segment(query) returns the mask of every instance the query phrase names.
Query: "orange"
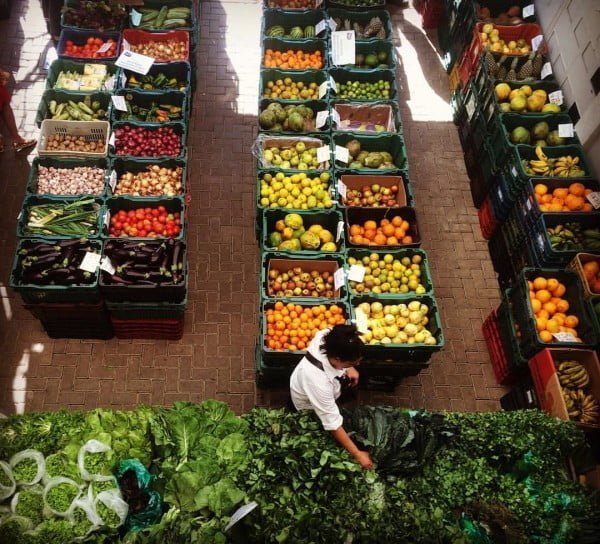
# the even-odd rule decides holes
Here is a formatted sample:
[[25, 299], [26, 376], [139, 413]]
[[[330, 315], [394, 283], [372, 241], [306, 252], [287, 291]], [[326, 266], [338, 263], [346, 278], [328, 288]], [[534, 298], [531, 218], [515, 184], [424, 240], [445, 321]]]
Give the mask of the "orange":
[[590, 212], [593, 211], [593, 207], [591, 203], [587, 202], [583, 205], [582, 211], [586, 212]]
[[364, 229], [367, 230], [376, 230], [377, 228], [377, 224], [375, 221], [371, 220], [367, 220], [364, 224]]
[[377, 234], [375, 229], [368, 229], [363, 233], [363, 237], [368, 240], [371, 241], [373, 241], [376, 235]]
[[401, 239], [402, 244], [412, 244], [413, 242], [413, 240], [412, 236], [408, 235], [408, 236], [403, 237], [402, 241]]
[[559, 331], [559, 327], [560, 327], [559, 323], [555, 320], [551, 319], [547, 321], [546, 326], [546, 331], [550, 332], [551, 333], [555, 333]]
[[396, 216], [392, 218], [392, 225], [394, 225], [396, 227], [400, 227], [402, 224], [403, 219], [399, 216]]
[[384, 234], [380, 233], [377, 233], [373, 240], [377, 245], [386, 245], [387, 238]]
[[552, 195], [547, 194], [547, 195], [542, 196], [541, 200], [542, 202], [547, 204], [551, 202], [552, 200]]
[[406, 231], [400, 227], [396, 227], [394, 232], [394, 236], [398, 239], [402, 239], [406, 234]]
[[547, 284], [546, 288], [552, 293], [554, 293], [559, 284], [558, 280], [555, 278], [550, 278], [547, 280]]
[[565, 202], [570, 211], [578, 211], [582, 209], [586, 201], [581, 196], [577, 196], [570, 194], [565, 200]]
[[557, 297], [562, 297], [566, 292], [566, 287], [562, 284], [560, 282], [554, 293], [553, 294]]
[[386, 218], [382, 219], [381, 218], [380, 225], [382, 227], [386, 225], [390, 224], [390, 220], [389, 220]]
[[410, 227], [410, 225], [408, 221], [404, 220], [403, 222], [402, 220], [401, 228], [406, 231], [408, 231]]
[[531, 291], [533, 291], [533, 283], [529, 280], [527, 280], [528, 288]]
[[579, 322], [578, 318], [574, 315], [568, 315], [565, 320], [564, 324], [566, 327], [575, 329], [579, 323]]
[[568, 195], [570, 191], [566, 188], [558, 188], [553, 191], [553, 196], [561, 199], [565, 199]]
[[399, 243], [398, 239], [394, 236], [392, 236], [387, 238], [387, 245], [398, 245]]
[[547, 318], [543, 317], [537, 317], [536, 320], [536, 327], [539, 332], [544, 331], [546, 328], [547, 322]]
[[350, 235], [353, 236], [360, 235], [362, 232], [362, 228], [358, 225], [351, 225], [350, 230]]
[[561, 313], [566, 313], [569, 308], [569, 302], [563, 299], [560, 299], [558, 303], [557, 301], [556, 308], [557, 306], [557, 311]]
[[539, 183], [541, 184], [536, 184], [536, 185], [534, 189], [535, 193], [539, 195], [544, 195], [548, 192], [548, 188], [545, 184]]
[[531, 304], [534, 314], [537, 314], [540, 310], [542, 307], [542, 303], [538, 300], [534, 298], [531, 300]]
[[[545, 289], [544, 288], [540, 288], [536, 293], [536, 298], [542, 302], [543, 303], [548, 302], [552, 297], [551, 293]], [[537, 278], [536, 281], [539, 279], [541, 278]], [[545, 278], [544, 281], [545, 283]]]
[[537, 317], [543, 317], [547, 319], [551, 318], [550, 317], [550, 315], [545, 309], [541, 309], [537, 314]]
[[560, 212], [563, 210], [563, 206], [562, 203], [552, 202], [551, 204], [547, 206], [549, 212], [555, 212], [553, 213]]
[[549, 301], [543, 304], [543, 309], [547, 311], [550, 315], [554, 315], [555, 314], [557, 309], [555, 304]]
[[555, 313], [552, 317], [552, 319], [558, 322], [561, 329], [564, 324], [566, 316], [564, 316], [564, 314], [559, 313]]
[[571, 194], [578, 196], [584, 196], [585, 194], [585, 189], [586, 189], [584, 185], [578, 182], [570, 184], [569, 189], [568, 189]]
[[546, 278], [542, 277], [538, 277], [534, 279], [533, 283], [533, 287], [537, 290], [541, 290], [546, 289], [547, 285], [547, 281]]
[[384, 225], [383, 226], [381, 230], [383, 234], [387, 237], [394, 236], [395, 232], [395, 227], [391, 224], [388, 223]]
[[539, 332], [538, 337], [539, 335], [540, 340], [545, 343], [549, 343], [553, 341], [553, 338], [552, 334], [547, 331], [543, 331]]

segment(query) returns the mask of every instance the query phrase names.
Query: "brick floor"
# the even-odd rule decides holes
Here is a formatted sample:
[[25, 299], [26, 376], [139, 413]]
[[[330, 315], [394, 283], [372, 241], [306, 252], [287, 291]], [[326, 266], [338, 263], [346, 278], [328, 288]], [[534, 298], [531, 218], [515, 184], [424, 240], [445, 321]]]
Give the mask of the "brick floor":
[[[202, 2], [198, 84], [190, 126], [189, 154], [192, 194], [188, 226], [191, 270], [189, 304], [184, 337], [180, 342], [140, 340], [128, 341], [50, 340], [37, 322], [21, 306], [19, 297], [5, 291], [15, 245], [15, 223], [23, 198], [29, 165], [26, 158], [7, 150], [0, 158], [0, 258], [0, 286], [4, 311], [0, 313], [0, 410], [4, 412], [62, 408], [131, 407], [139, 403], [167, 404], [177, 400], [223, 399], [239, 413], [257, 405], [279, 405], [285, 401], [286, 391], [257, 391], [254, 384], [254, 349], [257, 327], [259, 253], [254, 236], [254, 161], [250, 150], [255, 137], [259, 61], [260, 3]], [[434, 358], [428, 370], [401, 383], [393, 394], [361, 392], [360, 401], [437, 409], [474, 410], [496, 409], [503, 389], [496, 386], [480, 328], [484, 318], [500, 299], [485, 243], [480, 235], [476, 212], [471, 203], [466, 172], [455, 127], [449, 120], [447, 80], [434, 48], [434, 33], [428, 38], [420, 29], [415, 11], [391, 5], [399, 63], [401, 109], [424, 249], [428, 252], [446, 338], [446, 348]], [[16, 4], [11, 20], [0, 22], [0, 66], [15, 71], [16, 83], [12, 103], [23, 134], [37, 134], [33, 121], [46, 76], [40, 62], [49, 44], [38, 1], [24, 0]]]

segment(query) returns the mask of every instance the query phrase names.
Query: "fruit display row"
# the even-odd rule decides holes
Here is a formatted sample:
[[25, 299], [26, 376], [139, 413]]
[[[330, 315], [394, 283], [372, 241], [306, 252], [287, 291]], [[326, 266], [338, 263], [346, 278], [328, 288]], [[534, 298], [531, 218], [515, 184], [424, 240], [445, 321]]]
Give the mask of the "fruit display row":
[[[442, 348], [444, 343], [425, 252], [416, 248], [420, 245], [404, 144], [397, 110], [393, 52], [390, 18], [386, 11], [351, 12], [331, 7], [323, 11], [332, 31], [353, 31], [356, 41], [354, 61], [335, 66], [330, 33], [317, 42], [305, 41], [305, 21], [312, 21], [306, 13], [302, 17], [290, 10], [288, 0], [279, 0], [265, 6], [258, 123], [261, 133], [253, 150], [257, 160], [257, 234], [262, 254], [261, 295], [261, 326], [257, 350], [257, 378], [259, 385], [282, 383], [319, 329], [351, 321], [358, 324], [373, 370], [386, 361], [412, 361], [406, 369], [425, 368], [433, 352]], [[382, 375], [397, 376], [405, 372], [397, 364], [382, 371]], [[392, 297], [384, 304], [379, 304], [376, 297]], [[288, 12], [271, 9], [286, 5]]]
[[[42, 127], [38, 147], [39, 157], [34, 160], [17, 229], [18, 245], [9, 283], [52, 338], [150, 338], [179, 339], [182, 334], [187, 297], [186, 204], [187, 176], [186, 139], [194, 66], [188, 63], [191, 49], [197, 41], [196, 16], [191, 8], [162, 5], [156, 7], [120, 8], [104, 2], [72, 1], [63, 9], [63, 29], [58, 48], [59, 59], [50, 66], [45, 94], [37, 114]], [[121, 42], [130, 50], [152, 56], [155, 61], [145, 75], [133, 68], [123, 69], [101, 59], [117, 56]], [[132, 29], [121, 30], [128, 19]]]

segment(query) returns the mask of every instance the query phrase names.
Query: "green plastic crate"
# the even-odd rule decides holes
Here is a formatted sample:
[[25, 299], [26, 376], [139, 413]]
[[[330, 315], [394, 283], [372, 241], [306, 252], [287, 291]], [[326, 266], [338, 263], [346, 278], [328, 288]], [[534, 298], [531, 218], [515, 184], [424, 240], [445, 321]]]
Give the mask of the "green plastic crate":
[[[117, 129], [128, 125], [134, 127], [141, 127], [148, 130], [155, 131], [161, 128], [171, 127], [180, 138], [181, 146], [180, 154], [176, 157], [170, 156], [159, 156], [151, 157], [149, 158], [158, 159], [183, 158], [186, 156], [187, 148], [187, 122], [152, 123], [129, 121], [120, 121], [112, 124], [112, 129], [113, 133]], [[130, 158], [144, 158], [139, 156], [125, 155], [116, 154], [114, 146], [109, 144], [109, 155], [113, 158], [125, 157]]]
[[511, 370], [518, 370], [527, 367], [528, 360], [522, 352], [520, 346], [519, 338], [520, 332], [515, 322], [510, 302], [506, 292], [497, 311], [498, 322], [500, 326], [500, 330], [501, 340], [508, 363]]
[[[53, 158], [55, 157], [35, 157], [28, 175], [28, 180], [26, 190], [28, 194], [41, 194], [37, 192], [38, 184], [38, 174], [40, 166], [60, 168], [91, 167], [97, 167], [105, 170], [105, 178], [107, 173], [109, 165], [109, 160], [105, 158], [93, 159]], [[102, 196], [105, 194], [107, 185], [105, 184], [104, 190], [96, 196]]]
[[[351, 296], [358, 296], [367, 295], [379, 299], [415, 298], [415, 296], [428, 295], [433, 296], [434, 288], [431, 275], [428, 258], [426, 252], [417, 248], [411, 248], [395, 249], [387, 251], [379, 250], [375, 248], [369, 249], [361, 249], [349, 248], [346, 252], [346, 259], [345, 263], [346, 275], [346, 282]], [[405, 293], [386, 293], [360, 292], [356, 291], [347, 277], [350, 269], [349, 258], [354, 258], [358, 260], [360, 266], [366, 266], [361, 261], [373, 254], [377, 254], [381, 258], [385, 255], [392, 255], [394, 259], [400, 260], [406, 257], [412, 259], [414, 255], [421, 257], [420, 270], [420, 282], [426, 290], [425, 293], [417, 294], [413, 291], [409, 291]]]
[[[279, 10], [266, 10], [263, 16], [262, 23], [261, 36], [268, 37], [266, 33], [268, 29], [274, 26], [282, 26], [287, 34], [292, 27], [300, 27], [303, 29], [308, 26], [315, 26], [322, 21], [327, 21], [325, 12], [321, 9], [293, 12], [283, 12]], [[314, 38], [327, 40], [329, 36], [329, 25], [325, 24], [325, 28]], [[293, 39], [288, 37], [287, 39], [296, 43], [301, 42], [308, 38]]]
[[[366, 112], [373, 106], [389, 106], [391, 109], [395, 130], [390, 132], [396, 132], [400, 134], [403, 134], [403, 129], [399, 107], [397, 101], [389, 101], [381, 100], [365, 102], [355, 102], [351, 100], [335, 99], [330, 102], [330, 110], [335, 110], [336, 106], [345, 105], [354, 106], [358, 108], [365, 108]], [[348, 129], [341, 129], [336, 125], [334, 130], [340, 132]], [[365, 132], [365, 134], [373, 135], [378, 133], [370, 132]]]
[[[89, 277], [89, 283], [65, 286], [61, 285], [49, 285], [27, 284], [22, 282], [20, 271], [21, 264], [23, 257], [18, 253], [24, 249], [29, 248], [38, 243], [44, 243], [52, 246], [56, 243], [60, 243], [61, 239], [47, 237], [32, 237], [19, 240], [14, 258], [8, 285], [18, 293], [26, 304], [49, 303], [96, 303], [100, 301], [100, 294], [98, 286], [98, 270]], [[101, 252], [101, 244], [99, 240], [89, 240], [89, 246]]]
[[[345, 215], [346, 231], [349, 247], [370, 247], [374, 249], [379, 250], [410, 248], [418, 248], [421, 243], [420, 234], [415, 209], [410, 207], [388, 208], [364, 208], [352, 207], [345, 209]], [[366, 220], [374, 220], [379, 225], [380, 221], [385, 218], [390, 220], [399, 215], [401, 218], [409, 223], [410, 227], [406, 235], [412, 236], [413, 242], [409, 244], [404, 244], [397, 246], [357, 246], [351, 242], [350, 233], [350, 229], [351, 225], [357, 224], [362, 226]]]
[[[182, 110], [180, 119], [173, 119], [172, 121], [188, 123], [189, 115], [187, 93], [178, 91], [161, 91], [155, 92], [141, 91], [129, 89], [118, 90], [116, 94], [122, 96], [131, 96], [130, 104], [149, 109], [153, 103], [180, 107]], [[128, 112], [122, 111], [112, 107], [111, 118], [113, 122], [122, 121], [127, 121]]]
[[[84, 66], [87, 64], [98, 64], [107, 66], [107, 74], [115, 76], [113, 80], [109, 78], [105, 84], [105, 88], [90, 92], [99, 92], [106, 91], [111, 92], [117, 87], [117, 76], [119, 69], [113, 62], [105, 62], [97, 60], [87, 62], [83, 61], [77, 61], [65, 59], [56, 59], [50, 66], [46, 80], [46, 90], [53, 89], [56, 83], [60, 72], [65, 71], [75, 72], [80, 74], [84, 74]], [[64, 89], [54, 89], [67, 93], [80, 93], [85, 91], [75, 90], [71, 91]]]
[[[318, 224], [328, 231], [332, 233], [338, 251], [329, 253], [333, 256], [343, 252], [345, 247], [343, 232], [343, 219], [342, 214], [338, 211], [333, 209], [316, 211], [308, 210], [295, 211], [298, 215], [302, 216], [305, 230], [308, 230], [310, 226]], [[273, 209], [264, 210], [263, 219], [263, 226], [261, 242], [262, 249], [266, 251], [275, 251], [292, 256], [298, 255], [321, 256], [330, 252], [325, 252], [320, 249], [312, 250], [288, 251], [273, 247], [269, 244], [269, 236], [271, 232], [275, 231], [275, 225], [278, 220], [282, 220], [289, 213], [285, 210]], [[337, 232], [341, 234], [339, 240], [336, 241]]]
[[[331, 8], [327, 10], [328, 16], [332, 19], [342, 19], [340, 20], [350, 19], [351, 27], [355, 21], [363, 27], [367, 25], [373, 17], [380, 17], [386, 34], [385, 40], [393, 40], [393, 33], [390, 15], [388, 11], [384, 9], [367, 9], [363, 11], [351, 11], [346, 9], [336, 8]], [[367, 42], [379, 41], [381, 38], [374, 37], [368, 38], [363, 38], [357, 37], [355, 41], [360, 42], [366, 41]], [[343, 30], [343, 26], [335, 29], [339, 31]]]
[[290, 270], [295, 267], [301, 267], [304, 272], [308, 272], [312, 270], [316, 270], [320, 272], [329, 272], [331, 276], [340, 268], [343, 268], [344, 264], [343, 258], [337, 254], [331, 255], [324, 253], [319, 257], [315, 258], [300, 255], [292, 257], [287, 254], [276, 252], [264, 252], [261, 259], [262, 263], [261, 270], [261, 297], [264, 299], [274, 299], [295, 302], [330, 303], [337, 300], [345, 300], [347, 296], [347, 292], [346, 285], [342, 285], [336, 292], [336, 296], [330, 298], [323, 296], [315, 297], [302, 295], [298, 296], [279, 297], [268, 293], [268, 276], [271, 266], [278, 266], [280, 270]]
[[359, 297], [351, 296], [350, 301], [352, 320], [356, 323], [356, 308], [362, 303], [380, 303], [384, 305], [395, 305], [404, 304], [408, 305], [411, 301], [415, 300], [428, 306], [429, 310], [427, 316], [429, 320], [426, 327], [436, 339], [437, 345], [428, 345], [420, 343], [406, 344], [375, 344], [365, 343], [365, 359], [420, 362], [427, 362], [434, 353], [442, 350], [445, 344], [440, 315], [435, 298], [427, 295], [415, 296], [407, 298], [399, 297], [382, 300], [369, 295]]
[[29, 213], [29, 207], [37, 205], [50, 204], [71, 203], [80, 200], [90, 198], [94, 200], [94, 205], [97, 215], [97, 219], [95, 227], [95, 232], [87, 234], [86, 237], [90, 239], [95, 239], [99, 237], [102, 229], [103, 214], [104, 216], [103, 198], [99, 197], [85, 195], [73, 196], [38, 195], [33, 194], [25, 197], [18, 219], [16, 233], [18, 238], [30, 237], [45, 238], [45, 237], [57, 239], [69, 239], [75, 237], [72, 235], [64, 236], [51, 233], [47, 235], [38, 234], [29, 232], [27, 228]]
[[[112, 197], [117, 196], [113, 192], [110, 180], [111, 173], [115, 170], [117, 182], [123, 174], [128, 172], [135, 173], [146, 171], [148, 166], [155, 165], [162, 167], [173, 169], [179, 166], [183, 168], [182, 179], [182, 186], [180, 195], [186, 194], [188, 172], [187, 171], [187, 161], [184, 159], [169, 159], [133, 158], [129, 157], [125, 158], [119, 157], [111, 160], [108, 166], [109, 170], [108, 174], [109, 180], [106, 191], [107, 197]], [[138, 197], [141, 198], [153, 198], [151, 197]], [[123, 197], [128, 195], [119, 195]], [[153, 197], [157, 199], [162, 197]], [[170, 198], [165, 196], [164, 198]]]
[[398, 198], [398, 205], [393, 208], [406, 207], [404, 206], [414, 207], [414, 195], [408, 172], [404, 171], [394, 172], [392, 176], [387, 172], [380, 173], [376, 172], [365, 174], [357, 170], [348, 170], [350, 171], [337, 172], [335, 176], [335, 191], [337, 204], [344, 213], [347, 208], [354, 207], [369, 209], [373, 207], [353, 206], [345, 206], [339, 190], [341, 180], [346, 186], [346, 190], [353, 189], [358, 189], [365, 183], [371, 185], [376, 183], [383, 187], [390, 187], [396, 184], [399, 188], [398, 196], [402, 194], [400, 187], [403, 187], [405, 199]]
[[388, 173], [398, 170], [408, 170], [408, 163], [406, 147], [402, 136], [398, 134], [392, 134], [388, 133], [377, 135], [367, 135], [360, 133], [338, 132], [334, 132], [332, 138], [333, 142], [333, 146], [345, 146], [350, 140], [357, 140], [361, 145], [361, 151], [375, 152], [376, 151], [384, 151], [391, 154], [395, 166], [392, 168], [355, 168], [335, 160], [335, 170], [346, 173], [349, 170], [354, 170], [360, 173], [365, 173], [384, 172]]
[[326, 112], [327, 116], [325, 120], [325, 124], [319, 128], [315, 126], [314, 130], [298, 132], [295, 132], [288, 128], [280, 131], [276, 131], [272, 129], [262, 128], [259, 123], [259, 132], [274, 135], [289, 135], [293, 136], [302, 135], [318, 135], [323, 133], [328, 134], [331, 128], [331, 124], [329, 114], [329, 106], [328, 102], [322, 100], [282, 101], [276, 100], [264, 99], [259, 101], [259, 112], [261, 113], [272, 103], [278, 103], [285, 108], [292, 105], [302, 105], [311, 109], [313, 113], [313, 119], [316, 121], [319, 112]]
[[253, 149], [253, 154], [257, 155], [256, 167], [258, 171], [262, 171], [270, 169], [279, 169], [286, 173], [297, 173], [303, 171], [296, 168], [279, 168], [279, 165], [269, 163], [263, 159], [263, 150], [270, 147], [277, 147], [281, 149], [288, 149], [300, 142], [304, 142], [307, 149], [312, 148], [329, 147], [329, 160], [319, 163], [316, 168], [311, 168], [303, 172], [308, 172], [312, 170], [329, 170], [331, 163], [331, 138], [330, 134], [321, 133], [310, 135], [292, 135], [260, 134], [258, 139]]
[[49, 102], [53, 100], [59, 104], [71, 101], [77, 103], [82, 102], [86, 96], [90, 96], [92, 103], [96, 101], [100, 103], [100, 108], [106, 112], [105, 116], [93, 120], [110, 120], [112, 106], [112, 102], [109, 94], [105, 92], [85, 93], [63, 91], [61, 90], [48, 89], [43, 94], [37, 112], [35, 122], [39, 128], [43, 120], [53, 118], [49, 108]]
[[[323, 83], [329, 79], [325, 70], [315, 70], [295, 71], [272, 69], [261, 69], [260, 74], [259, 95], [259, 99], [268, 98], [274, 99], [275, 97], [265, 93], [269, 82], [275, 82], [289, 78], [296, 83], [301, 82], [306, 85], [315, 83], [317, 88]], [[320, 99], [327, 100], [331, 91], [327, 88], [326, 94]], [[277, 97], [277, 100], [286, 103], [291, 99], [286, 99]]]
[[[573, 180], [592, 179], [592, 171], [587, 161], [585, 152], [582, 146], [576, 145], [563, 145], [543, 148], [544, 154], [550, 158], [556, 158], [569, 155], [573, 157], [579, 157], [579, 165], [587, 174], [576, 178], [568, 178]], [[527, 179], [533, 176], [526, 173], [521, 163], [522, 160], [538, 160], [535, 152], [535, 148], [532, 146], [517, 145], [515, 151], [510, 158], [512, 158], [512, 166], [517, 169], [517, 175], [523, 179]]]
[[[190, 13], [189, 24], [187, 25], [166, 29], [143, 28], [138, 26], [134, 26], [131, 13], [128, 20], [128, 26], [129, 28], [142, 30], [146, 32], [166, 32], [176, 30], [182, 30], [190, 32], [191, 36], [198, 32], [199, 25], [196, 14], [198, 8], [193, 0], [170, 0], [167, 2], [164, 0], [144, 0], [143, 4], [143, 8], [156, 9], [160, 10], [162, 6], [166, 5], [170, 8], [183, 7], [190, 9]], [[134, 5], [131, 9], [136, 9]]]
[[[378, 64], [374, 66], [367, 66], [364, 64], [360, 66], [356, 64], [336, 65], [344, 68], [354, 73], [359, 73], [363, 72], [376, 73], [382, 70], [396, 70], [397, 64], [394, 46], [392, 42], [383, 40], [376, 41], [357, 41], [355, 45], [355, 54], [365, 57], [370, 54], [381, 55], [385, 55], [385, 60], [378, 60]], [[333, 62], [332, 52], [329, 50], [329, 63], [332, 68], [336, 66]]]
[[[396, 100], [398, 95], [395, 72], [392, 70], [377, 70], [373, 71], [357, 70], [350, 70], [342, 68], [337, 68], [331, 67], [329, 73], [339, 90], [333, 92], [336, 98], [341, 99], [349, 99], [355, 101], [392, 100]], [[365, 99], [342, 95], [339, 88], [339, 83], [357, 82], [362, 83], [376, 83], [380, 81], [387, 83], [389, 87], [389, 96], [376, 96]]]
[[[61, 28], [65, 29], [76, 30], [91, 30], [90, 28], [82, 27], [66, 24], [64, 14], [61, 14], [60, 23]], [[117, 25], [109, 28], [103, 30], [122, 30], [124, 26], [127, 19], [126, 13], [124, 12], [122, 19]], [[81, 0], [65, 0], [64, 5], [66, 7], [76, 7], [81, 4]]]

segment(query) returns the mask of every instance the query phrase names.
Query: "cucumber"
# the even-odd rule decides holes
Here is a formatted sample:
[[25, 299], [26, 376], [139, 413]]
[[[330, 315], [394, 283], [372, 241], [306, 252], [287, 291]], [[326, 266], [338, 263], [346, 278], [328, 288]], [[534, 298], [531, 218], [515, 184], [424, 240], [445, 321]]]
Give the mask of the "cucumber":
[[158, 29], [164, 28], [163, 27], [164, 23], [167, 18], [168, 9], [167, 6], [163, 6], [160, 11], [155, 21], [154, 22], [154, 27]]
[[167, 19], [164, 23], [162, 27], [162, 28], [167, 29], [177, 28], [180, 27], [184, 27], [188, 24], [186, 19]]
[[90, 108], [83, 102], [79, 102], [78, 104], [77, 102], [77, 106], [82, 113], [85, 114], [90, 115], [90, 116], [94, 114], [94, 111]]

